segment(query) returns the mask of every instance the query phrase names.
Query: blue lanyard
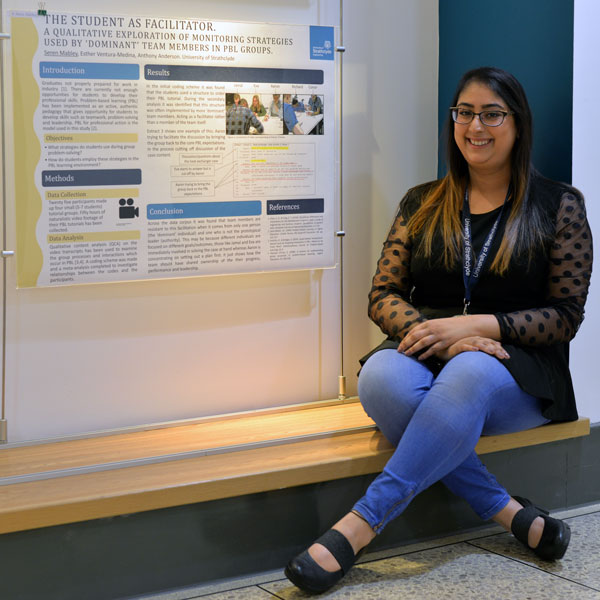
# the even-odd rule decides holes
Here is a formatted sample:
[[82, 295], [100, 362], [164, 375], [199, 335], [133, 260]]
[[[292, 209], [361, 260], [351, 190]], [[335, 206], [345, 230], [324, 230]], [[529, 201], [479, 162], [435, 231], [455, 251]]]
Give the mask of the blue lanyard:
[[490, 248], [505, 210], [506, 205], [511, 193], [511, 187], [510, 184], [501, 210], [489, 232], [474, 266], [472, 265], [473, 259], [471, 225], [471, 215], [469, 205], [468, 188], [465, 188], [462, 217], [463, 223], [463, 279], [465, 291], [463, 316], [468, 314], [468, 309], [471, 302], [471, 297], [472, 291], [477, 283], [489, 254]]

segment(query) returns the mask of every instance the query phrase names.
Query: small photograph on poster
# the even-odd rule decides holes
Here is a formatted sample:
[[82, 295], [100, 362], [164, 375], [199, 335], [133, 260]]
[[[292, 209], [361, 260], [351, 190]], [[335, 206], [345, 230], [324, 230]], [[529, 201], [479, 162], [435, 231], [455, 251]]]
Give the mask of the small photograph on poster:
[[291, 101], [291, 105], [296, 114], [296, 117], [304, 134], [319, 135], [324, 135], [324, 96], [315, 94], [297, 94], [292, 96]]
[[312, 95], [287, 94], [283, 94], [282, 98], [283, 126], [283, 133], [292, 135], [324, 135], [323, 95], [311, 94]]
[[270, 117], [279, 117], [281, 120], [283, 115], [282, 110], [282, 94], [272, 94], [268, 101], [269, 103], [267, 113]]
[[262, 134], [279, 135], [283, 134], [283, 120], [278, 116], [271, 117], [264, 104], [261, 94], [241, 93], [225, 93], [225, 129], [227, 135], [251, 135]]

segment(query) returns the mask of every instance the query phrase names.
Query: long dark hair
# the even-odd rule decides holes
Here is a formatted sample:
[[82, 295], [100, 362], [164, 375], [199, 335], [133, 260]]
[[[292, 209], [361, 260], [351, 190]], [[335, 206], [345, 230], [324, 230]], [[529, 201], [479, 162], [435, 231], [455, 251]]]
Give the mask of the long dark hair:
[[[546, 241], [550, 232], [548, 223], [541, 208], [530, 201], [527, 191], [532, 170], [531, 157], [533, 134], [532, 114], [523, 88], [515, 77], [502, 69], [491, 67], [480, 67], [464, 73], [458, 84], [450, 106], [455, 106], [461, 93], [468, 84], [475, 82], [485, 85], [505, 102], [509, 110], [513, 112], [517, 133], [511, 155], [512, 206], [500, 247], [490, 267], [492, 271], [501, 274], [505, 274], [512, 256], [524, 252], [531, 259], [533, 252]], [[408, 233], [414, 238], [416, 234], [423, 233], [416, 251], [428, 257], [432, 256], [432, 240], [437, 233], [442, 236], [444, 247], [443, 264], [449, 269], [459, 260], [462, 243], [462, 234], [459, 214], [469, 176], [468, 165], [454, 139], [454, 125], [449, 111], [444, 129], [444, 133], [448, 173], [428, 194], [421, 205], [408, 222]]]

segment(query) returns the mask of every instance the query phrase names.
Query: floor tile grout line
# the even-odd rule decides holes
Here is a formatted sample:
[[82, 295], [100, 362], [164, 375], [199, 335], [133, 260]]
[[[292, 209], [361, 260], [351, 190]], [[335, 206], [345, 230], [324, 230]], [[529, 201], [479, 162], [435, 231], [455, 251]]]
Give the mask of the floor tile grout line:
[[600, 589], [595, 588], [581, 582], [573, 580], [561, 575], [546, 570], [534, 564], [531, 564], [520, 559], [503, 554], [497, 551], [482, 547], [468, 541], [467, 543], [479, 549], [504, 558], [530, 568], [532, 568], [541, 572], [563, 580], [580, 586], [593, 591], [600, 592]]
[[264, 584], [260, 584], [256, 586], [258, 587], [258, 588], [272, 595], [276, 598], [280, 600], [285, 600], [283, 597], [273, 592], [262, 587]]
[[[191, 592], [193, 595], [178, 598], [178, 600], [194, 600], [202, 598], [210, 597], [211, 595], [220, 594], [237, 591], [244, 589], [255, 587], [259, 587], [281, 581], [286, 578], [281, 577], [276, 579], [270, 579], [266, 581], [262, 581], [259, 583], [240, 583], [239, 585], [235, 585], [231, 587], [226, 587], [222, 589], [209, 589], [205, 592], [201, 591]], [[139, 600], [154, 600], [155, 596], [142, 596]], [[161, 600], [160, 596], [156, 596], [156, 600]], [[267, 590], [263, 590], [269, 593], [274, 593]]]
[[[463, 543], [470, 543], [469, 540], [457, 540], [459, 541], [449, 542], [445, 543], [425, 548], [426, 549], [418, 549], [391, 555], [387, 556], [384, 558], [374, 558], [370, 560], [363, 560], [356, 565], [366, 564], [382, 560], [386, 560], [403, 556], [407, 556], [423, 552], [427, 552], [431, 550], [435, 550], [452, 546], [457, 546]], [[501, 535], [499, 534], [492, 534], [495, 535]], [[507, 532], [501, 532], [502, 534]]]
[[[195, 600], [200, 597], [193, 592], [189, 592], [195, 595], [186, 596], [182, 596], [176, 599], [179, 600]], [[154, 596], [149, 596], [151, 597], [147, 599], [149, 600], [154, 600]], [[145, 600], [146, 598], [147, 597], [143, 596], [139, 599], [141, 600]], [[161, 600], [161, 596], [157, 596], [157, 600]], [[165, 594], [169, 594], [171, 592], [165, 592]]]
[[[589, 516], [591, 515], [600, 513], [600, 511], [598, 510], [592, 510], [592, 511], [585, 513], [578, 514], [570, 517], [564, 517], [563, 520], [567, 520], [574, 519], [584, 516]], [[556, 511], [557, 513], [561, 511]], [[551, 515], [552, 517], [552, 512]]]
[[[584, 507], [580, 507], [579, 509], [562, 509], [550, 510], [550, 516], [564, 520], [569, 519], [574, 519], [583, 516], [588, 516], [593, 514], [600, 513], [597, 502], [593, 505], [585, 508], [589, 508], [589, 512], [578, 512], [584, 509]], [[567, 515], [572, 512], [576, 513], [568, 517], [563, 515], [567, 514]]]
[[[375, 550], [371, 553], [367, 554], [356, 563], [358, 565], [375, 562], [412, 554], [450, 546], [458, 544], [474, 539], [474, 540], [486, 538], [507, 533], [503, 530], [495, 533], [480, 531], [479, 535], [471, 538], [462, 537], [464, 535], [445, 536], [441, 538], [436, 538], [426, 541], [399, 546], [385, 550]], [[410, 548], [414, 546], [414, 549], [408, 550], [402, 550], [405, 548]], [[447, 540], [440, 543], [439, 540]]]
[[205, 598], [215, 594], [220, 594], [227, 593], [249, 588], [256, 587], [270, 594], [275, 595], [275, 597], [279, 598], [281, 597], [277, 596], [272, 592], [261, 587], [264, 585], [275, 583], [285, 578], [276, 579], [262, 582], [259, 584], [242, 585], [229, 588], [218, 591], [210, 591], [185, 598], [179, 600], [195, 600], [199, 598]]

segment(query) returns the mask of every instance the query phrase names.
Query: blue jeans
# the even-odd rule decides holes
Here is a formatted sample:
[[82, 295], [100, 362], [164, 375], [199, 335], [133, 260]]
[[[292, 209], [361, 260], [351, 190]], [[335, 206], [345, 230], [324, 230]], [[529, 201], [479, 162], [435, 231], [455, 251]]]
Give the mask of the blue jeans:
[[388, 349], [377, 352], [369, 358], [361, 371], [358, 384], [359, 396], [365, 410], [396, 449], [383, 471], [370, 485], [365, 495], [354, 507], [378, 534], [389, 521], [401, 514], [416, 495], [440, 479], [453, 493], [465, 499], [483, 520], [489, 519], [506, 506], [510, 498], [506, 491], [487, 470], [474, 451], [480, 436], [514, 432], [536, 427], [548, 422], [542, 415], [542, 401], [522, 391], [502, 362], [482, 351], [461, 353], [447, 362], [437, 377], [415, 358]]

